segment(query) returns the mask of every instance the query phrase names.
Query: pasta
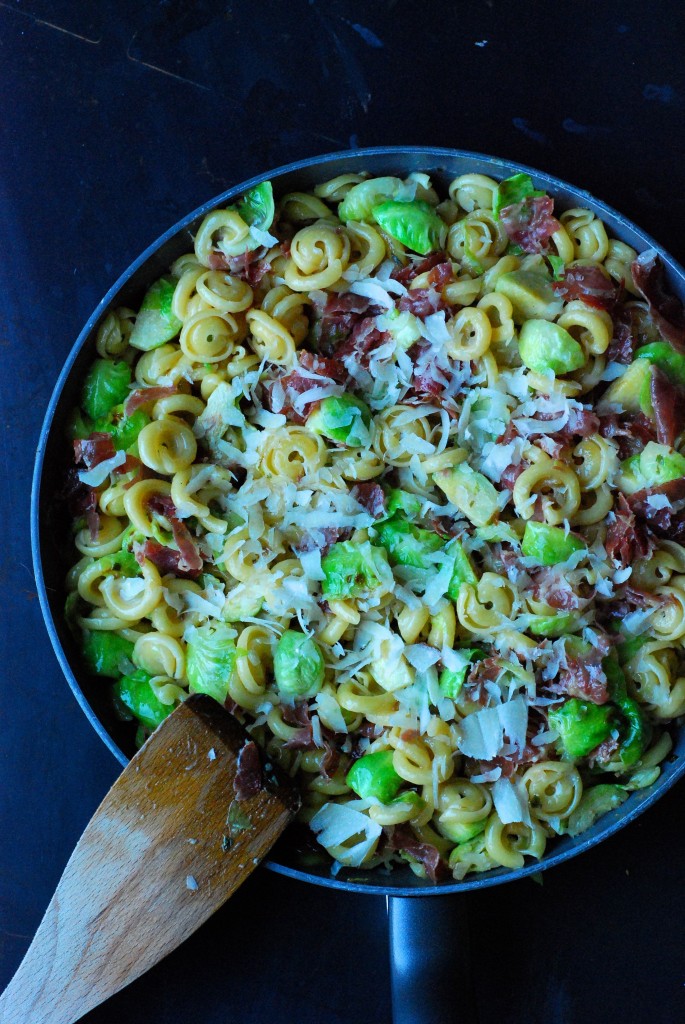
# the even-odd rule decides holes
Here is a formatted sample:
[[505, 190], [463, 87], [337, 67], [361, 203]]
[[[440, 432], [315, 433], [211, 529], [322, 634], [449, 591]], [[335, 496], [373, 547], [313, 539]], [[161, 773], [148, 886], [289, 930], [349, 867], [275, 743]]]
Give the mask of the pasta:
[[230, 707], [271, 759], [298, 781], [302, 813], [337, 870], [404, 864], [431, 881], [499, 868], [517, 869], [561, 835], [580, 832], [634, 789], [654, 781], [670, 748], [669, 723], [685, 712], [685, 436], [666, 407], [685, 386], [685, 359], [659, 332], [641, 258], [584, 207], [553, 215], [553, 204], [523, 173], [501, 182], [476, 173], [459, 176], [441, 200], [427, 174], [405, 178], [344, 174], [275, 203], [269, 182], [203, 219], [189, 251], [147, 293], [138, 312], [120, 307], [107, 313], [97, 331], [96, 356], [70, 424], [75, 448], [73, 562], [67, 578], [66, 617], [78, 637], [88, 669], [111, 680], [117, 710], [137, 722], [139, 744], [189, 692], [206, 693]]

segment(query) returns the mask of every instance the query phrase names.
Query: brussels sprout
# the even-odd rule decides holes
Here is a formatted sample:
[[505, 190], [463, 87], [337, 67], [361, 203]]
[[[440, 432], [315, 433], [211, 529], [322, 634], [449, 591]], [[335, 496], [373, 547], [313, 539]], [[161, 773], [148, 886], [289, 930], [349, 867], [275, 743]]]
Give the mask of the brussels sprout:
[[667, 342], [661, 341], [649, 344], [638, 349], [635, 354], [635, 359], [645, 359], [662, 370], [669, 380], [685, 391], [685, 356], [676, 350]]
[[322, 560], [322, 569], [325, 577], [322, 583], [322, 593], [325, 598], [340, 598], [361, 596], [380, 586], [383, 578], [387, 578], [389, 566], [384, 548], [373, 547], [368, 541], [361, 544], [355, 544], [350, 541], [335, 543]]
[[131, 369], [126, 362], [107, 359], [97, 359], [91, 366], [84, 381], [81, 394], [81, 406], [88, 417], [94, 420], [106, 417], [112, 408], [124, 401], [129, 393], [129, 386], [131, 382]]
[[102, 556], [97, 561], [98, 568], [102, 574], [111, 573], [115, 573], [119, 575], [131, 578], [140, 575], [140, 566], [132, 552], [123, 548], [118, 552]]
[[400, 489], [394, 488], [388, 492], [386, 500], [386, 512], [389, 517], [399, 512], [407, 518], [411, 520], [418, 518], [421, 512], [422, 502], [418, 496], [412, 493]]
[[257, 616], [262, 608], [265, 598], [263, 584], [254, 582], [240, 583], [232, 590], [227, 595], [222, 612], [223, 619], [227, 621], [245, 621], [245, 619]]
[[533, 319], [553, 320], [562, 311], [563, 301], [554, 291], [548, 275], [542, 271], [531, 269], [512, 271], [499, 276], [495, 284], [495, 291], [505, 295], [512, 304], [514, 321], [518, 324], [523, 324], [526, 320]]
[[323, 399], [307, 419], [307, 428], [313, 432], [324, 436], [349, 447], [360, 447], [369, 445], [371, 416], [368, 406], [358, 398], [347, 394], [331, 396]]
[[382, 750], [372, 753], [366, 754], [354, 762], [346, 777], [346, 783], [361, 799], [374, 798], [385, 804], [396, 796], [403, 782], [402, 778], [395, 770], [393, 764], [393, 750]]
[[276, 685], [281, 695], [288, 699], [305, 699], [313, 697], [321, 690], [324, 678], [324, 661], [321, 649], [317, 643], [303, 633], [295, 630], [285, 630], [277, 644], [274, 657], [274, 670]]
[[617, 756], [624, 768], [631, 767], [641, 758], [649, 739], [649, 727], [648, 722], [638, 703], [628, 695], [624, 673], [615, 656], [611, 656], [603, 660], [603, 667], [607, 677], [611, 699], [619, 710], [621, 718], [619, 730], [619, 748]]
[[616, 652], [620, 663], [623, 664], [631, 660], [646, 643], [651, 639], [646, 633], [641, 635], [629, 638], [619, 643], [616, 648]]
[[551, 371], [556, 374], [564, 374], [581, 368], [585, 363], [585, 356], [581, 345], [565, 330], [558, 325], [543, 319], [532, 319], [525, 322], [520, 330], [518, 343], [521, 360], [528, 368], [536, 372], [545, 373]]
[[447, 592], [449, 598], [456, 601], [459, 596], [459, 592], [463, 583], [477, 584], [478, 579], [469, 558], [460, 541], [455, 538], [448, 543], [446, 550], [449, 555], [454, 557], [454, 566], [451, 580]]
[[235, 668], [236, 650], [234, 640], [235, 630], [223, 624], [212, 625], [208, 624], [194, 630], [187, 640], [186, 655], [186, 673], [191, 691], [207, 694], [223, 704], [228, 693], [229, 684]]
[[617, 479], [617, 485], [627, 495], [645, 488], [654, 487], [685, 476], [685, 457], [667, 446], [650, 441], [641, 452], [621, 462], [620, 473]]
[[141, 722], [142, 725], [150, 729], [156, 728], [174, 710], [171, 705], [163, 705], [150, 686], [151, 675], [140, 668], [132, 673], [122, 676], [114, 686], [114, 693], [115, 701]]
[[354, 185], [348, 192], [338, 208], [338, 217], [342, 222], [353, 221], [357, 222], [364, 221], [372, 223], [372, 209], [386, 200], [393, 198], [404, 185], [400, 178], [388, 177], [373, 178]]
[[406, 351], [422, 337], [420, 322], [416, 316], [407, 310], [401, 312], [396, 309], [393, 309], [376, 318], [376, 325], [379, 330], [388, 332], [401, 350]]
[[82, 653], [87, 666], [94, 674], [114, 678], [118, 678], [121, 674], [126, 663], [131, 661], [133, 652], [134, 644], [117, 633], [110, 631], [88, 631], [83, 642]]
[[549, 566], [565, 561], [573, 554], [586, 548], [584, 541], [580, 538], [572, 534], [567, 534], [563, 528], [551, 526], [544, 523], [529, 520], [526, 525], [521, 546], [523, 555], [534, 558], [540, 565]]
[[403, 201], [391, 200], [374, 207], [372, 211], [373, 217], [384, 231], [410, 249], [422, 255], [441, 248], [444, 243], [447, 227], [430, 204], [422, 200]]
[[172, 302], [176, 283], [172, 278], [163, 277], [154, 283], [145, 295], [129, 339], [131, 346], [144, 351], [155, 349], [172, 339], [179, 333], [182, 323], [172, 312]]
[[558, 281], [563, 280], [565, 272], [565, 264], [562, 257], [552, 254], [547, 254], [546, 258], [552, 270], [553, 280]]
[[380, 542], [388, 552], [390, 564], [394, 565], [399, 564], [424, 569], [430, 567], [429, 555], [443, 547], [444, 542], [435, 532], [420, 528], [400, 518], [394, 518], [380, 523], [376, 528]]
[[450, 502], [456, 506], [476, 526], [485, 526], [494, 518], [499, 508], [499, 495], [493, 484], [482, 474], [474, 470], [465, 462], [456, 466], [441, 470], [433, 475], [434, 482], [445, 494]]
[[608, 705], [598, 705], [576, 698], [570, 698], [559, 707], [551, 708], [548, 714], [549, 725], [559, 733], [561, 746], [565, 755], [573, 759], [584, 757], [610, 736], [615, 724], [613, 709]]
[[92, 431], [105, 432], [111, 434], [115, 450], [129, 450], [136, 442], [142, 428], [151, 422], [150, 418], [142, 409], [138, 409], [129, 416], [124, 416], [123, 405], [119, 405], [112, 409], [108, 418], [104, 420], [99, 420], [90, 426]]
[[74, 408], [69, 415], [67, 420], [66, 433], [71, 440], [81, 440], [85, 439], [93, 432], [94, 428], [92, 422], [83, 416], [81, 408]]
[[482, 660], [485, 656], [485, 651], [480, 648], [466, 648], [453, 652], [459, 657], [463, 659], [463, 664], [457, 669], [442, 668], [439, 678], [439, 686], [441, 695], [454, 700], [458, 697], [472, 664], [477, 661]]
[[552, 616], [535, 615], [531, 617], [528, 629], [533, 635], [548, 637], [559, 637], [570, 633], [577, 627], [578, 619], [577, 615], [570, 613], [565, 613]]
[[610, 412], [616, 409], [634, 414], [641, 413], [648, 416], [653, 415], [650, 390], [651, 380], [651, 363], [646, 359], [636, 359], [626, 369], [622, 375], [611, 383], [597, 405], [598, 412]]
[[468, 842], [472, 840], [483, 833], [487, 822], [487, 818], [483, 818], [479, 820], [470, 822], [458, 821], [451, 820], [448, 812], [439, 816], [437, 820], [437, 827], [439, 832], [453, 843], [459, 844]]
[[531, 177], [526, 173], [519, 173], [501, 181], [494, 193], [493, 200], [493, 213], [495, 217], [499, 218], [500, 211], [505, 207], [518, 203], [529, 197], [537, 197], [545, 195], [544, 191], [535, 189]]
[[609, 811], [618, 807], [627, 799], [628, 795], [620, 785], [600, 784], [586, 790], [574, 812], [570, 815], [568, 823], [568, 835], [577, 836], [592, 826], [597, 819]]
[[639, 464], [640, 472], [645, 481], [645, 485], [650, 487], [659, 485], [681, 477], [685, 475], [685, 457], [667, 446], [650, 441], [639, 455]]
[[508, 543], [516, 547], [520, 546], [520, 538], [508, 523], [502, 522], [489, 525], [475, 529], [475, 534], [478, 539], [484, 540], [490, 543]]
[[275, 211], [275, 206], [271, 181], [265, 181], [246, 192], [237, 205], [237, 212], [246, 224], [261, 231], [268, 231], [273, 222]]

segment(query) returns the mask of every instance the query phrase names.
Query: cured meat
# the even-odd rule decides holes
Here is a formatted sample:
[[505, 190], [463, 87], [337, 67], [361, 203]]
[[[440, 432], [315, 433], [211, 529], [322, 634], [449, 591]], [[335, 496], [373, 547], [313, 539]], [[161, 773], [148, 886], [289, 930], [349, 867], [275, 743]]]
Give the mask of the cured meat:
[[164, 516], [169, 523], [180, 555], [178, 567], [182, 573], [192, 573], [201, 571], [203, 567], [203, 561], [199, 551], [185, 525], [178, 517], [177, 510], [171, 498], [165, 495], [155, 494], [148, 501], [147, 506], [149, 511]]
[[561, 575], [551, 567], [544, 567], [534, 571], [531, 589], [534, 597], [555, 609], [566, 611], [577, 610], [588, 602], [575, 592], [565, 577]]
[[352, 359], [354, 363], [368, 368], [370, 354], [377, 348], [389, 341], [389, 333], [378, 329], [375, 316], [367, 316], [356, 324], [347, 340], [342, 343], [335, 351], [336, 358], [342, 360]]
[[655, 250], [647, 250], [638, 256], [631, 266], [634, 283], [648, 303], [650, 312], [659, 329], [662, 336], [671, 343], [676, 350], [685, 354], [685, 311], [682, 301], [669, 291], [666, 281], [663, 262]]
[[605, 271], [597, 265], [593, 264], [588, 266], [578, 265], [567, 268], [561, 281], [554, 282], [553, 287], [554, 291], [566, 301], [580, 300], [591, 307], [610, 312], [616, 304], [619, 290], [617, 286]]
[[157, 386], [135, 389], [126, 400], [124, 407], [124, 413], [127, 417], [132, 415], [140, 406], [174, 395], [178, 393], [178, 386]]
[[449, 256], [444, 252], [441, 251], [430, 254], [422, 260], [415, 262], [411, 260], [405, 267], [393, 271], [391, 277], [395, 280], [403, 284], [407, 285], [418, 276], [446, 263], [449, 263]]
[[420, 318], [424, 318], [442, 309], [443, 310], [448, 308], [444, 302], [440, 293], [435, 287], [419, 288], [411, 290], [401, 297], [399, 301], [399, 311], [408, 311]]
[[627, 365], [631, 363], [638, 344], [638, 339], [636, 318], [634, 309], [620, 305], [613, 315], [613, 333], [606, 354], [607, 360]]
[[547, 251], [550, 237], [562, 226], [553, 215], [554, 201], [548, 196], [533, 197], [529, 196], [522, 201], [503, 208], [500, 212], [500, 220], [511, 242], [520, 246], [526, 253], [539, 253]]
[[546, 688], [552, 694], [564, 694], [600, 705], [607, 703], [609, 696], [607, 679], [601, 664], [605, 654], [594, 649], [591, 655], [585, 658], [567, 658], [567, 668], [561, 669], [557, 678]]
[[351, 489], [351, 494], [376, 520], [385, 514], [385, 494], [379, 484], [369, 481], [358, 483]]
[[659, 443], [673, 447], [676, 439], [685, 426], [685, 392], [669, 380], [660, 368], [652, 365], [651, 370], [650, 393], [655, 416], [657, 439]]
[[429, 843], [421, 842], [407, 823], [384, 829], [387, 839], [387, 848], [406, 853], [421, 863], [424, 867], [429, 878], [435, 883], [449, 877], [449, 869], [436, 847]]
[[636, 414], [626, 413], [610, 413], [599, 416], [599, 432], [602, 437], [615, 440], [618, 444], [620, 460], [625, 459], [642, 451], [648, 442], [656, 440], [656, 432], [652, 421], [641, 413]]
[[605, 541], [605, 546], [608, 556], [625, 568], [631, 566], [638, 560], [650, 557], [654, 546], [653, 542], [647, 530], [642, 525], [638, 523], [624, 495], [619, 493], [616, 509], [614, 511], [614, 521], [609, 524]]
[[[651, 530], [659, 536], [682, 543], [685, 539], [685, 476], [663, 484], [636, 492], [626, 497], [630, 508], [637, 518], [647, 524]], [[649, 498], [664, 498], [667, 504], [660, 501], [654, 502]]]
[[257, 795], [263, 787], [263, 779], [259, 751], [254, 741], [250, 740], [245, 743], [238, 755], [236, 774], [234, 780], [234, 790], [237, 800], [246, 800]]
[[177, 576], [184, 578], [195, 579], [200, 575], [202, 567], [186, 570], [181, 569], [183, 557], [180, 551], [163, 545], [156, 541], [148, 538], [135, 552], [136, 559], [142, 566], [147, 559], [151, 562], [164, 574], [172, 573]]
[[116, 453], [112, 437], [108, 432], [95, 432], [90, 434], [88, 438], [74, 441], [74, 456], [76, 464], [83, 462], [87, 469], [90, 470], [108, 459], [113, 458]]
[[319, 325], [319, 343], [323, 351], [330, 355], [338, 346], [348, 338], [353, 329], [367, 314], [371, 302], [367, 297], [351, 292], [331, 293], [327, 299]]
[[320, 551], [322, 555], [326, 554], [330, 549], [347, 531], [332, 527], [324, 527], [313, 530], [304, 532], [293, 549], [297, 554], [301, 554], [316, 550]]

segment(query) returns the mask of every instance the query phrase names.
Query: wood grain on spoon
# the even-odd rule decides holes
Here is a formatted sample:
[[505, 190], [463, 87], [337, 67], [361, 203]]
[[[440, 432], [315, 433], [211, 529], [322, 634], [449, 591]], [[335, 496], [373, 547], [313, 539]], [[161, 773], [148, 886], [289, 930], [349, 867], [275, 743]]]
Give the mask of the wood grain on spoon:
[[[162, 723], [116, 781], [86, 828], [69, 861], [30, 948], [0, 1001], [1, 1024], [70, 1024], [153, 966], [199, 927], [249, 875], [279, 837], [297, 809], [298, 799], [288, 787], [281, 785], [268, 764], [246, 773], [248, 755], [256, 763], [256, 753], [241, 725], [209, 697], [193, 695]], [[241, 750], [241, 777], [247, 775], [246, 798], [237, 800], [234, 784]]]

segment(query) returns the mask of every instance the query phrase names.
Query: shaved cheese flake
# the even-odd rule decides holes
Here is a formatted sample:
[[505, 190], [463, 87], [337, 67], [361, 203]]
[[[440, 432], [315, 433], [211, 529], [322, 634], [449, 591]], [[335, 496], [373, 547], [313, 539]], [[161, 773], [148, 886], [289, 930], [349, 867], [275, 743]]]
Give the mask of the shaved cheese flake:
[[[119, 588], [119, 593], [124, 601], [132, 601], [142, 593], [146, 588], [147, 584], [145, 579], [137, 577], [123, 579], [120, 583]], [[110, 579], [106, 579], [101, 586], [104, 587], [110, 583]]]
[[461, 736], [458, 746], [462, 753], [477, 760], [489, 760], [497, 755], [501, 747], [503, 730], [497, 708], [486, 708], [469, 715], [461, 722]]
[[518, 696], [500, 705], [497, 709], [504, 734], [508, 739], [509, 743], [520, 751], [525, 747], [528, 721], [528, 708], [524, 697]]
[[336, 733], [348, 733], [348, 728], [340, 706], [331, 692], [321, 691], [317, 696], [313, 706], [316, 710], [322, 724]]
[[408, 662], [419, 672], [425, 672], [428, 668], [437, 663], [440, 659], [440, 652], [436, 649], [426, 644], [414, 644], [405, 646], [404, 654]]
[[373, 852], [382, 833], [382, 827], [367, 816], [345, 804], [329, 803], [323, 805], [310, 821], [310, 827], [317, 835], [317, 841], [345, 866], [360, 867]]
[[119, 450], [115, 455], [108, 459], [104, 460], [89, 471], [78, 471], [78, 478], [81, 482], [89, 487], [99, 487], [115, 469], [123, 465], [126, 461], [127, 456], [125, 450]]
[[389, 293], [388, 282], [381, 282], [374, 278], [367, 278], [363, 280], [353, 282], [350, 287], [350, 292], [369, 298], [374, 304], [382, 306], [387, 309], [392, 309], [395, 305], [395, 301]]
[[496, 781], [501, 777], [502, 771], [501, 767], [498, 766], [486, 772], [471, 776], [470, 781], [474, 783], [487, 783]]
[[655, 510], [659, 510], [670, 507], [669, 499], [664, 494], [654, 494], [646, 496], [645, 503], [651, 508]]
[[495, 809], [500, 819], [503, 824], [518, 823], [531, 824], [529, 805], [524, 787], [506, 778], [500, 778], [495, 783], [492, 789], [492, 795]]

